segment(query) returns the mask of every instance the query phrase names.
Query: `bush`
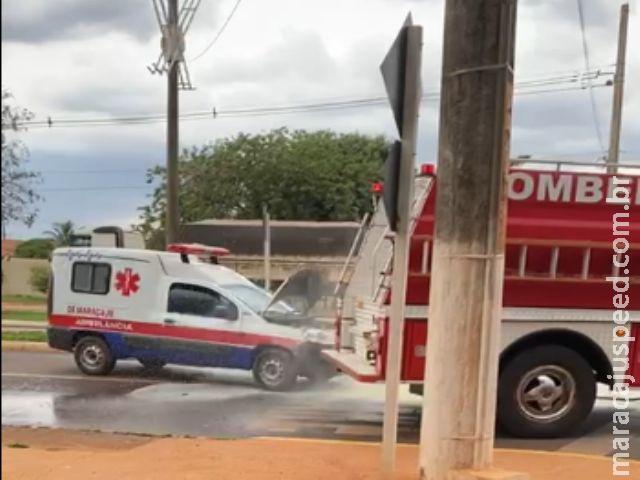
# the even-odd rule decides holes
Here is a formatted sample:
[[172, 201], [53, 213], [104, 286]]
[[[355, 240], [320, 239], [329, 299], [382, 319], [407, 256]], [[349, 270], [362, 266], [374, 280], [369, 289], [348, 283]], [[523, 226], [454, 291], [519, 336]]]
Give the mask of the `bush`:
[[38, 267], [34, 267], [31, 269], [30, 282], [31, 287], [38, 292], [42, 293], [46, 293], [48, 289], [49, 281], [49, 268], [40, 266]]
[[31, 239], [20, 243], [16, 248], [14, 255], [17, 258], [29, 258], [48, 259], [50, 254], [55, 247], [54, 241], [49, 239], [39, 239]]

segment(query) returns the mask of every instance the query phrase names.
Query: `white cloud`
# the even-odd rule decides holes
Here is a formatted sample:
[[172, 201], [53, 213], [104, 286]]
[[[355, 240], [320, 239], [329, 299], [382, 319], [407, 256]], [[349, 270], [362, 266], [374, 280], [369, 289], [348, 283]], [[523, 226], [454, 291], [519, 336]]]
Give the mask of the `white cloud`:
[[[196, 91], [180, 93], [182, 112], [306, 103], [326, 99], [381, 96], [385, 93], [378, 67], [409, 10], [413, 12], [414, 22], [424, 26], [423, 91], [439, 91], [444, 0], [388, 0], [262, 1], [243, 1], [219, 42], [199, 60], [188, 63]], [[159, 54], [159, 36], [150, 1], [82, 2], [71, 0], [49, 3], [33, 0], [3, 0], [3, 27], [11, 27], [3, 36], [3, 83], [14, 92], [17, 102], [32, 109], [41, 119], [102, 117], [164, 112], [166, 79], [148, 74], [146, 68]], [[23, 136], [33, 153], [32, 164], [41, 170], [70, 169], [143, 169], [164, 160], [165, 125], [159, 124], [124, 127], [34, 129]], [[552, 155], [595, 155], [598, 149], [587, 91], [515, 97], [512, 152]], [[576, 4], [573, 0], [520, 1], [517, 31], [516, 81], [568, 71], [581, 71], [584, 64]], [[329, 128], [396, 135], [390, 108], [384, 106], [310, 114], [233, 118], [180, 122], [182, 146], [205, 143], [240, 132], [258, 132], [285, 125], [294, 128]], [[95, 191], [89, 212], [69, 204], [70, 195], [48, 194], [36, 232], [61, 215], [96, 218], [94, 223], [136, 216], [135, 208], [144, 202], [144, 193], [131, 191], [123, 195], [123, 203], [112, 202], [113, 191]], [[640, 160], [640, 82], [640, 60], [632, 46], [640, 43], [637, 2], [632, 1], [622, 146]], [[619, 1], [594, 0], [584, 3], [592, 66], [614, 63]], [[188, 37], [186, 58], [193, 58], [209, 43], [232, 8], [236, 0], [203, 1]], [[424, 102], [421, 113], [419, 153], [421, 160], [432, 160], [436, 153], [438, 102]], [[77, 174], [74, 181], [115, 185], [143, 184], [143, 172], [138, 176]], [[606, 143], [611, 106], [611, 88], [595, 90], [601, 128]], [[46, 186], [58, 189], [64, 179], [45, 175]], [[16, 234], [30, 234], [25, 229], [15, 229]], [[58, 9], [66, 15], [52, 14]]]

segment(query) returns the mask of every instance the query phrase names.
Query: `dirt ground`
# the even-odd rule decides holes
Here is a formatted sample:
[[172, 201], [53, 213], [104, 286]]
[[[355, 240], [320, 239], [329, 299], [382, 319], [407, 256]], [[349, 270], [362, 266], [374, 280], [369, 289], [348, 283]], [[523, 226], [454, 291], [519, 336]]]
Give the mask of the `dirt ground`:
[[[114, 479], [193, 480], [207, 479], [228, 480], [378, 480], [379, 446], [372, 444], [286, 439], [221, 440], [176, 438], [154, 438], [125, 435], [41, 429], [27, 429], [2, 427], [2, 479], [11, 480], [110, 480]], [[576, 455], [496, 450], [495, 466], [506, 470], [528, 472], [530, 480], [558, 480], [562, 479], [599, 480], [612, 476], [612, 462], [610, 458]], [[400, 446], [398, 453], [398, 480], [417, 480], [417, 446]], [[629, 478], [640, 478], [640, 462], [632, 462]]]

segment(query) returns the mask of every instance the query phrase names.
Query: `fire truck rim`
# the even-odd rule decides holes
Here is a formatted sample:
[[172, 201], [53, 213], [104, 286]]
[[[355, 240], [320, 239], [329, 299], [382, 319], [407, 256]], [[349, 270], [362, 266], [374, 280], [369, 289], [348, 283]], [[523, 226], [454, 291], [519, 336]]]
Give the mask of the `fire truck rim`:
[[577, 386], [575, 380], [569, 371], [559, 365], [542, 365], [531, 370], [524, 375], [518, 385], [517, 392], [517, 403], [523, 414], [528, 418], [538, 423], [551, 423], [567, 415], [575, 405]]

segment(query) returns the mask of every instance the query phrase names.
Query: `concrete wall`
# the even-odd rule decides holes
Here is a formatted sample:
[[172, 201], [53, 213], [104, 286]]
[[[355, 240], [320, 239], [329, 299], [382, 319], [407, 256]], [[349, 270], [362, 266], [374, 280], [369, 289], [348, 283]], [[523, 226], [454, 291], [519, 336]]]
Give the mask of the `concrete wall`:
[[[323, 272], [330, 281], [337, 281], [345, 262], [346, 258], [336, 257], [291, 257], [275, 256], [271, 258], [271, 280], [277, 282], [282, 281], [301, 269], [306, 269], [310, 268], [317, 269]], [[262, 256], [242, 256], [233, 255], [220, 258], [220, 263], [253, 280], [262, 281], [264, 276], [264, 261]]]
[[[316, 268], [324, 272], [330, 281], [337, 281], [346, 259], [338, 257], [318, 257], [314, 258], [304, 257], [272, 257], [271, 262], [271, 279], [274, 287], [294, 273], [305, 268]], [[31, 268], [38, 266], [48, 267], [48, 260], [34, 259], [10, 258], [12, 259], [2, 261], [2, 271], [4, 275], [2, 287], [2, 295], [36, 295], [39, 293], [32, 290], [30, 283]], [[262, 282], [264, 273], [264, 264], [262, 256], [230, 256], [219, 259], [222, 264], [253, 280]]]
[[2, 261], [2, 271], [3, 275], [2, 288], [2, 295], [42, 295], [42, 293], [33, 290], [30, 284], [31, 269], [34, 267], [43, 267], [48, 268], [48, 260], [44, 259], [33, 259], [12, 258]]

